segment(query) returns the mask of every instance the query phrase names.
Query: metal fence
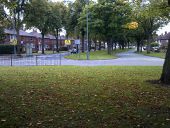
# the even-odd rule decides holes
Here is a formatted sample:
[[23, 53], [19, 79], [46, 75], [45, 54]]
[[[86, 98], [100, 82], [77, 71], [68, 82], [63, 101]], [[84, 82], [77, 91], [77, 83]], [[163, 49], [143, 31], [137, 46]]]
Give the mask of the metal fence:
[[0, 55], [0, 66], [35, 66], [52, 65], [62, 65], [62, 60], [64, 57], [65, 56], [70, 54], [69, 52], [67, 53], [52, 54], [46, 55], [35, 55], [31, 56], [21, 55], [13, 55], [15, 54], [9, 55]]

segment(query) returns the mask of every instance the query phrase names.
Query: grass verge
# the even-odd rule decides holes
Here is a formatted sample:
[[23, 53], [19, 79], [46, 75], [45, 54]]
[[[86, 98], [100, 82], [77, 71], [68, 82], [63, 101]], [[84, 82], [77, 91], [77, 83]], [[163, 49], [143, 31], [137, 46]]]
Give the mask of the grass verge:
[[15, 127], [32, 127], [36, 128], [41, 127], [81, 127], [85, 128], [89, 127], [100, 128], [136, 127], [163, 127], [168, 128], [170, 125], [170, 88], [164, 87], [157, 85], [153, 85], [146, 80], [152, 80], [159, 79], [161, 71], [161, 67], [114, 67], [110, 66], [106, 67], [72, 67], [68, 66], [54, 67], [48, 66], [50, 67], [0, 67], [0, 127], [4, 128]]
[[150, 52], [150, 54], [146, 54], [148, 53], [145, 51], [139, 53], [147, 56], [149, 56], [156, 57], [164, 59], [165, 58], [165, 54], [167, 53], [163, 52]]
[[[114, 49], [111, 55], [108, 54], [106, 50], [96, 51], [90, 52], [90, 60], [100, 60], [113, 59], [117, 58], [116, 54], [122, 52], [128, 51], [130, 49], [121, 50], [117, 49], [117, 50], [114, 51]], [[65, 58], [69, 59], [78, 60], [86, 60], [87, 59], [86, 54], [87, 53], [81, 53], [79, 54], [73, 54], [69, 56], [65, 56]]]
[[[48, 50], [46, 51], [44, 51], [46, 55], [51, 54], [59, 54], [57, 53], [59, 52]], [[33, 53], [33, 55], [42, 55], [41, 51], [40, 53]], [[60, 51], [59, 53], [63, 53], [68, 51]]]

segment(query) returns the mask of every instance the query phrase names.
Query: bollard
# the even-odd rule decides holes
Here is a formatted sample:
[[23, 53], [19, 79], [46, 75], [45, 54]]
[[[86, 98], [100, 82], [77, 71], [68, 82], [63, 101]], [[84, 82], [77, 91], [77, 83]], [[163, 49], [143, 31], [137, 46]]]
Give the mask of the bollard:
[[61, 65], [61, 52], [60, 54], [60, 67]]
[[38, 59], [37, 55], [35, 56], [36, 62], [36, 66], [38, 66]]
[[12, 60], [12, 53], [11, 56], [11, 67], [13, 65]]

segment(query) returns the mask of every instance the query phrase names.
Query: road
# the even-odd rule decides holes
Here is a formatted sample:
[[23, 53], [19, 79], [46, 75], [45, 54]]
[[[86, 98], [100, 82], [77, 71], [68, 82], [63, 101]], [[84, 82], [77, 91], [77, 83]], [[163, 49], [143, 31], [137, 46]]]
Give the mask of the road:
[[3, 66], [9, 66], [12, 64], [14, 66], [24, 66], [43, 65], [66, 65], [85, 66], [104, 66], [108, 65], [123, 66], [162, 66], [164, 62], [164, 59], [160, 59], [160, 58], [146, 56], [134, 53], [134, 50], [133, 50], [126, 52], [117, 54], [118, 58], [117, 59], [105, 60], [74, 60], [66, 59], [63, 57], [69, 54], [67, 53], [56, 54], [36, 56], [31, 57], [13, 58], [11, 63], [11, 60], [9, 56], [2, 57], [1, 55], [0, 60], [0, 65]]
[[117, 59], [107, 60], [70, 60], [66, 59], [62, 60], [62, 65], [69, 65], [86, 66], [98, 66], [107, 65], [124, 66], [162, 66], [164, 62], [164, 59], [154, 57], [146, 56], [134, 53], [134, 50], [133, 50], [126, 52], [117, 54], [118, 58]]

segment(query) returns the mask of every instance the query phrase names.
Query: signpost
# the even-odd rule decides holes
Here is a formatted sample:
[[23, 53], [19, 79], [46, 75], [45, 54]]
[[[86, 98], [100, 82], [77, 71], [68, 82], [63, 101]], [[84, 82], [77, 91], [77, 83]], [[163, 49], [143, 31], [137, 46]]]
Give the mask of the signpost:
[[71, 40], [65, 40], [65, 45], [67, 45], [67, 49], [69, 50], [69, 46], [71, 45]]
[[76, 44], [77, 53], [79, 53], [79, 49], [80, 41], [79, 39], [75, 40], [74, 41], [75, 46]]
[[10, 41], [12, 46], [13, 44], [14, 47], [14, 53], [16, 56], [16, 51], [17, 39], [11, 39]]
[[71, 45], [71, 40], [65, 40], [65, 45]]
[[76, 45], [77, 53], [79, 53], [79, 60], [80, 58], [80, 52], [79, 48], [80, 44], [80, 40], [79, 39], [75, 39], [77, 40], [74, 40], [74, 44]]

